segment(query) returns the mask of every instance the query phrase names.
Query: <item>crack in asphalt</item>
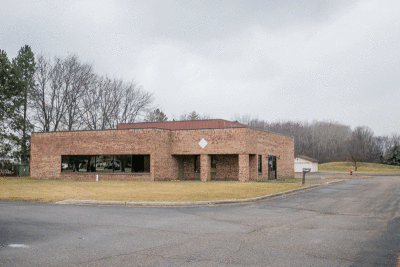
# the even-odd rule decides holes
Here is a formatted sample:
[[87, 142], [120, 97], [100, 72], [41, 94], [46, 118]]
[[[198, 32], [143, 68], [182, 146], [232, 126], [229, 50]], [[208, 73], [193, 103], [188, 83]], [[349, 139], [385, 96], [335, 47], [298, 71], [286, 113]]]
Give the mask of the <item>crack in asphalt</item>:
[[336, 260], [345, 261], [353, 264], [356, 263], [366, 263], [365, 261], [355, 260], [350, 259], [346, 258], [336, 257], [320, 256], [315, 255], [308, 253], [304, 254], [306, 255], [317, 259], [321, 259]]
[[[296, 207], [287, 207], [275, 205], [274, 207], [291, 210], [300, 211], [305, 211], [323, 215], [330, 216], [343, 216], [358, 217], [375, 219], [384, 220], [391, 219], [389, 218], [385, 218], [374, 216], [365, 215], [361, 214], [343, 213], [339, 213], [327, 211], [319, 211], [311, 209], [302, 208]], [[287, 213], [285, 212], [280, 212], [283, 213]]]
[[206, 216], [203, 214], [202, 214], [191, 212], [184, 211], [179, 208], [176, 208], [176, 209], [185, 214], [196, 216], [204, 218], [215, 221], [229, 223], [251, 227], [255, 227], [253, 226], [255, 225], [247, 224], [240, 222], [232, 220], [226, 220], [217, 218], [210, 216]]

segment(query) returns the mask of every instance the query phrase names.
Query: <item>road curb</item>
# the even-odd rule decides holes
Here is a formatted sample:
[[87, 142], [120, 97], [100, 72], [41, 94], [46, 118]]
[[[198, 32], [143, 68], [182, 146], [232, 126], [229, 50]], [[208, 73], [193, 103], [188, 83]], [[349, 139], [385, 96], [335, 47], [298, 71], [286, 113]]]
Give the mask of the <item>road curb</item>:
[[205, 201], [198, 201], [176, 202], [146, 202], [124, 201], [109, 201], [87, 200], [78, 200], [70, 199], [56, 202], [55, 204], [74, 205], [88, 205], [111, 206], [121, 206], [144, 207], [168, 207], [191, 206], [203, 206], [212, 205], [235, 204], [241, 204], [254, 202], [258, 201], [292, 194], [300, 192], [318, 188], [328, 185], [343, 183], [347, 180], [341, 180], [329, 182], [325, 184], [317, 184], [304, 187], [281, 192], [262, 196], [252, 198], [242, 199], [225, 200]]

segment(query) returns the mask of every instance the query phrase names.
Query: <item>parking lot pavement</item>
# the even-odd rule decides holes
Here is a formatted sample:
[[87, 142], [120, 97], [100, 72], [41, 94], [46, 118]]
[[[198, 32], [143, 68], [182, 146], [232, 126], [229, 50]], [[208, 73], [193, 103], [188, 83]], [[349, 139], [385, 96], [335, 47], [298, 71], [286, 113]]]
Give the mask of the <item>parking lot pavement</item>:
[[370, 179], [359, 179], [279, 198], [262, 201], [253, 204], [191, 207], [132, 207], [56, 205], [32, 203], [0, 202], [0, 266], [394, 266], [400, 251], [400, 177], [377, 177]]
[[[312, 173], [306, 173], [305, 179], [306, 177], [305, 185], [314, 185], [318, 184], [325, 185], [333, 183], [336, 183], [340, 181], [348, 181], [356, 179], [368, 179], [374, 177], [378, 175], [364, 174], [357, 174], [351, 175], [348, 173], [335, 173], [319, 172], [316, 172]], [[303, 173], [295, 173], [295, 178], [301, 178], [303, 177]], [[296, 183], [301, 185], [302, 180]]]

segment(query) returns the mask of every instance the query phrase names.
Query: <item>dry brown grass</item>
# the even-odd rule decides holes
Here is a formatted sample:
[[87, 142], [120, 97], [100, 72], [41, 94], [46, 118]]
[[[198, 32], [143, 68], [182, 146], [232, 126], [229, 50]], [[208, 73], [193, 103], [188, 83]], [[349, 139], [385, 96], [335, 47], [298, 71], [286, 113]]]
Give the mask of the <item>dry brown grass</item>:
[[294, 189], [303, 186], [289, 183], [272, 183], [266, 182], [262, 183], [216, 182], [179, 181], [161, 182], [112, 181], [101, 181], [97, 182], [77, 181], [49, 180], [36, 180], [28, 178], [4, 177], [0, 179], [0, 200], [19, 201], [42, 202], [52, 203], [67, 199], [102, 200], [117, 201], [200, 201], [213, 200], [242, 199], [260, 196]]
[[[400, 174], [400, 166], [396, 166], [383, 164], [373, 163], [357, 163], [358, 168], [357, 172], [352, 172], [355, 174], [359, 173], [374, 174]], [[318, 168], [320, 172], [344, 172], [348, 173], [351, 169], [354, 171], [354, 166], [352, 162], [333, 162], [329, 163], [319, 164]]]

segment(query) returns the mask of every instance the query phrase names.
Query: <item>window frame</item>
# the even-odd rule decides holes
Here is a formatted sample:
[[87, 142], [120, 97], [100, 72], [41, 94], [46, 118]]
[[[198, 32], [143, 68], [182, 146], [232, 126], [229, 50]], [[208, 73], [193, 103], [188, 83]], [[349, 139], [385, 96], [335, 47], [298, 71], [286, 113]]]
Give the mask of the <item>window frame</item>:
[[210, 168], [211, 172], [216, 172], [216, 166], [217, 156], [215, 155], [210, 155]]
[[[100, 173], [111, 174], [118, 173], [116, 174], [124, 173], [128, 174], [137, 173], [150, 173], [151, 167], [151, 158], [150, 154], [106, 154], [108, 155], [100, 154], [95, 155], [61, 155], [61, 173]], [[142, 158], [141, 163], [142, 167], [139, 167], [139, 171], [134, 171], [133, 164], [134, 166], [133, 160], [134, 156]]]
[[194, 155], [194, 173], [200, 173], [201, 166], [200, 165], [200, 155]]

